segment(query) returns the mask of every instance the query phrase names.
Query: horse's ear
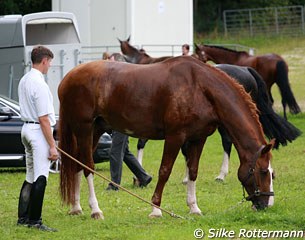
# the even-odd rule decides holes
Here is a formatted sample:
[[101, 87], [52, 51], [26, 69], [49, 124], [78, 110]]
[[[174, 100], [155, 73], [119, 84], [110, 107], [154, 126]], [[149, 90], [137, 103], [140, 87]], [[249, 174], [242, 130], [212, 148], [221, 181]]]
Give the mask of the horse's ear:
[[117, 38], [121, 45], [122, 41], [123, 40], [121, 40], [118, 38]]
[[195, 48], [195, 49], [199, 49], [199, 46], [195, 43], [194, 42]]
[[130, 34], [126, 41], [129, 43], [130, 42], [130, 38], [131, 36]]
[[273, 148], [276, 140], [274, 139], [272, 139], [269, 144], [266, 145], [261, 151], [261, 155], [266, 154], [266, 153], [271, 151]]

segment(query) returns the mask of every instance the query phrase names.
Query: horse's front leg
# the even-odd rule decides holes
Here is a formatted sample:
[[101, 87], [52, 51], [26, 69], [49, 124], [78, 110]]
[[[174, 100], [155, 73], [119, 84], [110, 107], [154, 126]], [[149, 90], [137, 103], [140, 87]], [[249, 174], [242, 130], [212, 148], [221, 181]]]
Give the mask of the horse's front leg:
[[[156, 206], [160, 206], [161, 204], [162, 195], [165, 184], [167, 181], [169, 177], [172, 170], [173, 165], [181, 147], [182, 143], [179, 143], [179, 139], [178, 139], [174, 137], [167, 137], [165, 140], [163, 154], [161, 164], [159, 170], [159, 175], [157, 184], [152, 199], [152, 203], [156, 205]], [[152, 211], [149, 216], [150, 217], [161, 217], [162, 213], [160, 209], [154, 206], [152, 207]]]
[[80, 172], [76, 173], [75, 190], [75, 200], [70, 211], [69, 212], [70, 215], [78, 215], [82, 214], [82, 209], [80, 203], [80, 188], [81, 178], [83, 171], [78, 171]]
[[207, 139], [205, 139], [194, 142], [192, 142], [188, 144], [187, 153], [187, 167], [189, 170], [189, 179], [187, 183], [187, 205], [188, 205], [190, 209], [190, 213], [193, 214], [201, 215], [201, 211], [198, 206], [197, 204], [196, 193], [196, 182], [198, 171], [199, 161], [205, 141]]
[[93, 180], [94, 178], [92, 173], [90, 173], [87, 177], [88, 186], [89, 190], [89, 205], [91, 209], [91, 217], [95, 219], [104, 219], [104, 217], [103, 213], [100, 209], [98, 205], [98, 202], [96, 197], [94, 188], [94, 184]]

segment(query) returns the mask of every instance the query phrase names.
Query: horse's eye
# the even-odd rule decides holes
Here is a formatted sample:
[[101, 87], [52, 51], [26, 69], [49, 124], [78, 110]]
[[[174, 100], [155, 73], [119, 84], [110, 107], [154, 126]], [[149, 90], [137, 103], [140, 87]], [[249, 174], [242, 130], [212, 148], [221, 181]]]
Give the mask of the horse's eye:
[[262, 169], [259, 171], [263, 174], [265, 174], [269, 172], [269, 170], [267, 169]]

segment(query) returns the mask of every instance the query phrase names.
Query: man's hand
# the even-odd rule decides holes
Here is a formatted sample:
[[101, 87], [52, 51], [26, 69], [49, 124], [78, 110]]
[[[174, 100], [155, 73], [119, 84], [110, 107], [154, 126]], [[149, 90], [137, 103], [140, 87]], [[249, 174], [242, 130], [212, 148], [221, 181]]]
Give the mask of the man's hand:
[[50, 154], [48, 158], [49, 160], [54, 161], [58, 160], [58, 156], [59, 157], [57, 149], [55, 147], [51, 147], [53, 148], [50, 148], [49, 153]]

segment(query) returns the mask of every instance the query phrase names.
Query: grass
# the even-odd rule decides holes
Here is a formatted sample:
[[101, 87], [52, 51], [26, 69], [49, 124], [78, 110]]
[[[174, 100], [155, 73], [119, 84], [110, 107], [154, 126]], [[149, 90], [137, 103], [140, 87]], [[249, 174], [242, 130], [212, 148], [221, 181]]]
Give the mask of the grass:
[[[219, 135], [217, 132], [207, 140], [201, 159], [197, 185], [197, 197], [199, 206], [203, 212], [203, 216], [192, 216], [188, 214], [189, 209], [186, 205], [186, 188], [181, 183], [184, 173], [184, 160], [180, 153], [177, 159], [169, 180], [164, 189], [162, 207], [184, 217], [185, 219], [173, 218], [164, 213], [163, 218], [157, 219], [148, 218], [151, 207], [122, 191], [116, 192], [106, 192], [107, 183], [96, 175], [95, 180], [95, 187], [100, 206], [104, 213], [105, 221], [95, 221], [90, 218], [90, 210], [88, 206], [88, 191], [85, 178], [82, 182], [81, 199], [84, 214], [80, 216], [71, 216], [67, 215], [69, 208], [61, 204], [58, 191], [59, 179], [58, 173], [50, 175], [46, 192], [43, 213], [43, 217], [45, 224], [58, 229], [58, 233], [47, 233], [16, 226], [18, 198], [20, 188], [25, 176], [24, 169], [0, 169], [0, 239], [125, 239], [195, 239], [193, 235], [195, 229], [200, 228], [208, 235], [210, 229], [222, 229], [231, 230], [236, 232], [235, 238], [238, 238], [238, 233], [241, 228], [252, 230], [256, 229], [269, 230], [305, 230], [304, 202], [305, 190], [304, 186], [305, 182], [304, 173], [305, 136], [303, 135], [287, 146], [273, 152], [273, 160], [272, 165], [276, 172], [276, 178], [274, 183], [275, 203], [273, 207], [261, 212], [252, 212], [250, 202], [239, 203], [242, 198], [242, 189], [236, 173], [239, 163], [236, 151], [232, 153], [230, 165], [230, 172], [224, 183], [215, 182], [214, 179], [219, 172], [223, 152]], [[290, 68], [290, 81], [297, 99], [301, 103], [305, 102], [304, 69], [301, 63], [303, 56], [300, 46], [305, 46], [305, 40], [301, 39], [288, 41], [280, 39], [270, 45], [271, 40], [266, 40], [265, 45], [258, 40], [253, 41], [253, 45], [262, 53], [270, 51], [279, 53], [287, 57]], [[156, 183], [164, 141], [149, 141], [145, 149], [144, 158], [144, 167], [148, 173], [153, 174], [153, 182], [146, 188], [140, 189], [132, 187], [132, 174], [124, 164], [122, 186], [150, 201]], [[305, 113], [296, 116], [288, 115], [290, 121], [305, 133]], [[96, 164], [96, 170], [108, 178], [110, 174], [109, 163]], [[130, 147], [132, 151], [136, 151], [136, 139], [131, 139]], [[279, 103], [279, 97], [275, 88], [275, 101]], [[303, 113], [305, 109], [302, 104]]]

